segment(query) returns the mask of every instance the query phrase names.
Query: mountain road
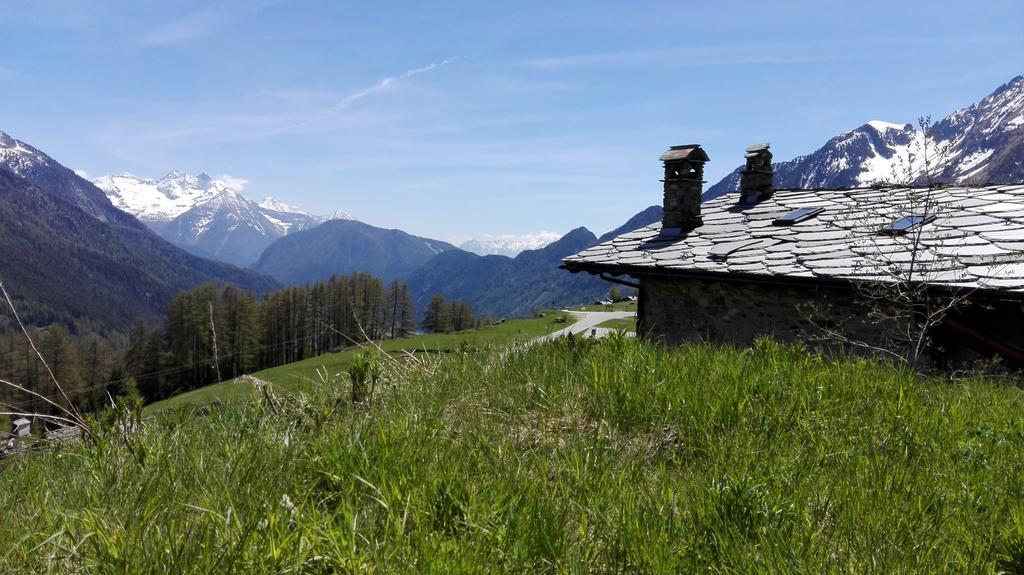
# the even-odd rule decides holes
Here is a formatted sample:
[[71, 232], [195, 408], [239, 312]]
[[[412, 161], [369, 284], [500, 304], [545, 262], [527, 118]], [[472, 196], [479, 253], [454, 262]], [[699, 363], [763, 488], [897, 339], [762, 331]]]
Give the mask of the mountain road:
[[586, 312], [561, 310], [572, 315], [578, 320], [562, 330], [534, 339], [533, 343], [556, 340], [569, 334], [580, 335], [584, 337], [603, 337], [616, 330], [606, 328], [598, 328], [599, 324], [612, 319], [625, 319], [635, 317], [635, 312], [631, 311], [609, 312]]

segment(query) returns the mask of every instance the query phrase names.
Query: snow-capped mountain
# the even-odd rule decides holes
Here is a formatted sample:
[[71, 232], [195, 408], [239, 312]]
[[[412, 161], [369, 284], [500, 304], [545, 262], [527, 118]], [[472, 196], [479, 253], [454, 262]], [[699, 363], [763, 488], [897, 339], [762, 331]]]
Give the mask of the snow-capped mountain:
[[139, 318], [159, 318], [173, 294], [208, 282], [229, 283], [260, 294], [278, 286], [271, 278], [237, 267], [196, 257], [164, 240], [131, 215], [115, 207], [100, 189], [40, 150], [0, 132], [0, 276], [8, 283], [26, 323], [45, 325], [58, 321], [76, 329], [94, 330], [100, 327], [124, 328]]
[[269, 198], [257, 203], [245, 197], [232, 187], [232, 178], [213, 178], [206, 174], [192, 175], [176, 170], [157, 180], [140, 178], [128, 173], [96, 178], [92, 180], [118, 208], [132, 214], [166, 239], [195, 253], [242, 266], [248, 266], [256, 261], [264, 249], [277, 239], [292, 232], [309, 228], [332, 219], [354, 219], [348, 214], [340, 211], [330, 216], [318, 216]]
[[460, 249], [482, 255], [501, 255], [513, 257], [526, 250], [533, 250], [542, 248], [561, 238], [562, 234], [545, 231], [536, 234], [522, 235], [486, 235], [466, 241], [459, 245]]
[[[775, 164], [775, 185], [780, 188], [850, 187], [885, 182], [900, 183], [925, 180], [925, 151], [931, 164], [930, 180], [940, 182], [1024, 182], [1024, 76], [1018, 76], [979, 102], [953, 113], [930, 128], [927, 141], [921, 130], [910, 124], [896, 124], [875, 120], [833, 138], [813, 153]], [[705, 192], [705, 199], [714, 198], [739, 188], [739, 168]]]
[[102, 222], [119, 225], [138, 226], [137, 222], [112, 206], [110, 201], [92, 184], [39, 150], [0, 131], [0, 167], [30, 181], [69, 202]]
[[971, 179], [987, 182], [1024, 182], [1024, 76], [1018, 76], [978, 103], [953, 113], [935, 126], [934, 132], [937, 142], [950, 145], [950, 159], [945, 170], [938, 176], [944, 180], [955, 180]]

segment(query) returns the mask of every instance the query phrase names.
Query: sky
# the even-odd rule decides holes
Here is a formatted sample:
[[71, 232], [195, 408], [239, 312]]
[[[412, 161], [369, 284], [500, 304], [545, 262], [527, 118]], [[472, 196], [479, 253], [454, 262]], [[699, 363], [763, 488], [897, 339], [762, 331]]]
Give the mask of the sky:
[[320, 214], [342, 209], [370, 224], [450, 241], [487, 235], [565, 232], [582, 225], [601, 235], [661, 198], [659, 155], [672, 144], [700, 143], [712, 158], [705, 171], [708, 187], [743, 162], [742, 150], [751, 143], [770, 142], [777, 161], [809, 153], [834, 136], [873, 119], [913, 123], [925, 113], [938, 118], [976, 101], [1024, 71], [1024, 1], [906, 1], [560, 2], [389, 2], [234, 0], [212, 1], [3, 0], [0, 19], [0, 129], [37, 147], [67, 166], [93, 176], [125, 172], [155, 179], [174, 169], [231, 178], [252, 199], [270, 196]]

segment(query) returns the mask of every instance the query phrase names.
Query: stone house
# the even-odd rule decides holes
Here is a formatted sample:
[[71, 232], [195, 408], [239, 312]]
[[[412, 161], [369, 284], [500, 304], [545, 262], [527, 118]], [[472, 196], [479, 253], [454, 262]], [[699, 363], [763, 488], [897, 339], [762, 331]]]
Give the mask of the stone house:
[[986, 358], [997, 354], [1016, 364], [1024, 364], [1024, 185], [950, 186], [879, 186], [845, 189], [774, 189], [770, 147], [766, 144], [748, 147], [739, 191], [701, 203], [703, 166], [710, 158], [699, 145], [674, 146], [659, 158], [664, 164], [662, 222], [620, 236], [564, 259], [561, 267], [572, 272], [588, 272], [614, 282], [639, 288], [638, 330], [642, 336], [673, 344], [697, 338], [747, 345], [762, 334], [784, 340], [835, 342], [835, 335], [881, 348], [893, 345], [895, 326], [877, 311], [895, 307], [886, 290], [898, 301], [905, 287], [933, 301], [959, 301], [932, 330], [933, 349], [950, 359]]

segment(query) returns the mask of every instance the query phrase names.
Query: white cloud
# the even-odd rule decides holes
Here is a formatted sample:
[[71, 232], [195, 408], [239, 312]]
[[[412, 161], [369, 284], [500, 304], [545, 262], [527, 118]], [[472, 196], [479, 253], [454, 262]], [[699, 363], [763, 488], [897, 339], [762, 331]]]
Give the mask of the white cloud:
[[89, 174], [84, 170], [80, 169], [73, 169], [74, 173], [80, 177], [84, 179], [89, 180], [91, 179]]
[[246, 179], [235, 177], [227, 174], [223, 174], [215, 177], [215, 181], [237, 192], [242, 191], [245, 187], [249, 185], [250, 181]]
[[392, 87], [401, 80], [407, 79], [430, 71], [457, 61], [461, 58], [451, 58], [438, 62], [434, 62], [422, 67], [409, 70], [398, 75], [385, 78], [370, 87], [360, 90], [349, 95], [344, 98], [331, 107], [327, 112], [334, 113], [345, 109], [359, 101], [373, 94], [385, 91]]
[[411, 69], [394, 76], [387, 77], [368, 87], [349, 94], [328, 108], [324, 110], [316, 117], [289, 126], [284, 130], [291, 130], [306, 127], [318, 123], [336, 115], [340, 112], [347, 109], [358, 102], [370, 96], [387, 91], [394, 88], [402, 81], [428, 72], [463, 59], [460, 57], [444, 59], [439, 62], [434, 62], [422, 67]]

